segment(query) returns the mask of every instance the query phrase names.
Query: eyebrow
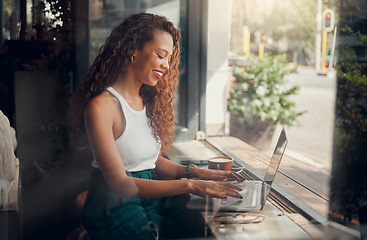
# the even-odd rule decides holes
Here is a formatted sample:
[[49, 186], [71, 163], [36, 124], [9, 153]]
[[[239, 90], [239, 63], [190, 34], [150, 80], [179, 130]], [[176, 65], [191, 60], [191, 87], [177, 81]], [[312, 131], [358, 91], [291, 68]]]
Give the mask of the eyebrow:
[[165, 52], [168, 54], [170, 53], [165, 49], [159, 48], [157, 49]]

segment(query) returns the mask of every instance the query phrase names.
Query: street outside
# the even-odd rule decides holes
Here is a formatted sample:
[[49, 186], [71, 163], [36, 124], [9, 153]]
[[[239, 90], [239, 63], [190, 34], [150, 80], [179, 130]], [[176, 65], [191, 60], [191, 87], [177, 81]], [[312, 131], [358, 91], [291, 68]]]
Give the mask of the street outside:
[[299, 160], [304, 161], [319, 167], [325, 168], [331, 168], [332, 155], [335, 102], [336, 90], [336, 84], [335, 71], [330, 71], [328, 75], [318, 75], [314, 68], [306, 67], [299, 67], [297, 73], [287, 76], [288, 84], [293, 85], [297, 85], [301, 87], [298, 95], [291, 97], [296, 103], [296, 107], [297, 111], [308, 111], [298, 118], [300, 125], [289, 127], [285, 127], [289, 140], [286, 154]]
[[[288, 139], [288, 145], [285, 154], [295, 159], [315, 166], [327, 170], [331, 170], [333, 139], [335, 109], [336, 85], [335, 70], [331, 70], [327, 75], [319, 75], [313, 67], [299, 66], [296, 73], [286, 76], [287, 82], [287, 88], [296, 85], [300, 86], [300, 90], [297, 95], [290, 97], [296, 104], [296, 108], [297, 112], [308, 111], [297, 118], [298, 124], [294, 126], [285, 126]], [[282, 126], [278, 124], [272, 140], [272, 147], [265, 151], [268, 155], [272, 155], [272, 150], [281, 131]], [[227, 133], [229, 133], [229, 112], [227, 114]], [[229, 81], [233, 81], [233, 76], [231, 76]]]

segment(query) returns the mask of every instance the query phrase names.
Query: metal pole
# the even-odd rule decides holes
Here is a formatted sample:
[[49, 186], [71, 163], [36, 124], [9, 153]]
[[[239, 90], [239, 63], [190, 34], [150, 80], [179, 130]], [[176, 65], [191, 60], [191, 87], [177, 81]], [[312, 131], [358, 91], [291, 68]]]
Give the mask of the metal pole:
[[259, 58], [262, 58], [264, 54], [264, 50], [265, 46], [264, 48], [264, 43], [260, 41], [259, 45], [259, 49], [258, 54]]
[[20, 7], [21, 15], [21, 23], [20, 38], [21, 40], [25, 40], [27, 31], [27, 2], [26, 0], [22, 0], [20, 1], [21, 5]]
[[1, 13], [0, 16], [1, 14], [0, 23], [1, 30], [0, 33], [0, 43], [1, 45], [4, 39], [2, 38], [4, 38], [3, 35], [3, 31], [4, 27], [3, 18], [4, 11], [3, 10], [3, 1], [0, 1], [0, 9]]
[[316, 19], [316, 24], [317, 22], [316, 29], [315, 50], [315, 66], [316, 72], [318, 72], [320, 71], [321, 63], [321, 48], [322, 30], [322, 0], [318, 0], [318, 5]]
[[329, 64], [329, 68], [330, 70], [333, 66], [332, 67], [334, 60], [334, 54], [335, 50], [336, 40], [337, 27], [335, 27], [334, 30], [334, 34], [332, 46], [331, 52], [331, 56]]
[[247, 25], [244, 25], [243, 28], [243, 52], [245, 56], [248, 56], [250, 52], [250, 31]]
[[327, 48], [326, 50], [327, 46], [327, 33], [325, 27], [322, 31], [322, 42], [321, 59], [321, 70], [320, 74], [326, 74], [326, 68], [325, 63]]

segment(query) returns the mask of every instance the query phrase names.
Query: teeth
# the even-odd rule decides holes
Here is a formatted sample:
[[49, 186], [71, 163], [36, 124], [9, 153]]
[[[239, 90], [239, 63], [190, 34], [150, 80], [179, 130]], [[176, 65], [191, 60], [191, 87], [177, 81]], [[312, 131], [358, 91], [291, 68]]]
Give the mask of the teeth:
[[158, 71], [153, 70], [155, 71], [154, 72], [160, 76], [163, 76], [163, 73]]

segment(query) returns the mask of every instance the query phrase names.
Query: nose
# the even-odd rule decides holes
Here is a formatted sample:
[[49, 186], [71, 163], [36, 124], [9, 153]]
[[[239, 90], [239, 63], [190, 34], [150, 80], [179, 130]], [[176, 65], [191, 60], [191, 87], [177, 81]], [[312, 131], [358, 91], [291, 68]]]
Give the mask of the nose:
[[169, 65], [169, 59], [164, 59], [162, 63], [162, 65], [165, 70], [169, 70], [170, 66]]

